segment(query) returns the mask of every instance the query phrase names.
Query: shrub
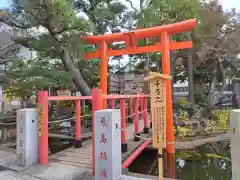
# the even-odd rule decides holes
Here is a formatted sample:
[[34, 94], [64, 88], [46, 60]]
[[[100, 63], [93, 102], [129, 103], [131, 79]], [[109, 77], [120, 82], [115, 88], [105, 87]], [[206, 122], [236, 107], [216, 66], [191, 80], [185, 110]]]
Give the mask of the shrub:
[[190, 128], [177, 126], [177, 130], [176, 130], [179, 136], [182, 137], [190, 136], [194, 135], [194, 131], [191, 129]]
[[227, 131], [229, 130], [230, 116], [230, 110], [232, 109], [228, 108], [225, 108], [227, 109], [220, 109], [214, 110], [213, 114], [213, 118], [216, 122], [217, 124], [217, 128], [221, 131]]
[[92, 120], [92, 110], [91, 105], [85, 105], [85, 107], [83, 107], [82, 112], [84, 112], [83, 116], [86, 116], [82, 118], [85, 120]]
[[184, 110], [179, 110], [179, 117], [178, 117], [180, 121], [184, 121], [188, 120], [188, 112]]
[[69, 108], [74, 109], [75, 107], [75, 102], [74, 101], [66, 100], [64, 101], [57, 101], [57, 108]]

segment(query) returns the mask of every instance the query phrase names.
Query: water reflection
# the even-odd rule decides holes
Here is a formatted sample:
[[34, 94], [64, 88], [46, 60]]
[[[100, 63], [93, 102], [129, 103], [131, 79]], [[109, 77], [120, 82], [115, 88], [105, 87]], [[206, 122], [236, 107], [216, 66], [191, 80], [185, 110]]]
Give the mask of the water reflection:
[[[176, 178], [182, 180], [231, 180], [231, 172], [230, 147], [229, 143], [217, 143], [215, 144], [209, 144], [198, 148], [193, 150], [187, 150], [176, 152]], [[158, 174], [157, 165], [156, 165], [153, 173], [151, 174], [157, 176]]]
[[185, 151], [177, 152], [176, 155], [177, 158], [176, 163], [176, 177], [182, 180], [230, 180], [231, 178], [231, 170], [230, 149], [230, 145], [228, 144], [222, 144], [218, 143], [216, 144], [212, 144], [206, 145], [191, 151]]

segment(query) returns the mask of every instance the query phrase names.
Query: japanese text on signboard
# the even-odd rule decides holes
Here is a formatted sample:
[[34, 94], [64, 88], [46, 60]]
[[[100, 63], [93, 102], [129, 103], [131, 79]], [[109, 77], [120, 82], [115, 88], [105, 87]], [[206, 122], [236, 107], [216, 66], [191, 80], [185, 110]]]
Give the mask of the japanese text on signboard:
[[154, 146], [158, 148], [162, 148], [166, 147], [166, 125], [165, 127], [166, 121], [166, 116], [165, 107], [166, 109], [165, 102], [165, 91], [166, 93], [165, 86], [165, 80], [161, 78], [157, 77], [151, 80], [150, 81], [150, 88], [151, 104], [152, 122], [153, 134], [152, 132], [153, 146]]
[[43, 113], [43, 107], [41, 104], [38, 108], [38, 128], [39, 136], [42, 136], [43, 134], [44, 128], [44, 124], [43, 120], [44, 122]]
[[20, 126], [16, 128], [19, 128], [19, 135], [17, 139], [18, 139], [17, 146], [18, 144], [17, 150], [18, 148], [17, 155], [17, 160], [19, 164], [24, 164], [25, 160], [25, 158], [23, 154], [24, 152], [24, 141], [25, 137], [24, 122], [23, 124], [25, 117], [25, 115], [23, 111], [19, 111], [17, 115], [18, 121], [18, 125]]

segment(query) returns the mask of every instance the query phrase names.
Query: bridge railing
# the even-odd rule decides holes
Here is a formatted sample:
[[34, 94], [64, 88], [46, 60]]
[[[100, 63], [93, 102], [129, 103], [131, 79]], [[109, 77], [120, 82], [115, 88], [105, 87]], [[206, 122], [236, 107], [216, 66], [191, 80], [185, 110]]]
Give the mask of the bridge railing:
[[[75, 147], [79, 149], [82, 145], [82, 141], [81, 124], [82, 124], [81, 117], [85, 117], [80, 115], [84, 112], [81, 112], [81, 101], [91, 101], [92, 103], [92, 147], [93, 153], [92, 161], [93, 172], [95, 167], [94, 146], [94, 113], [95, 111], [103, 109], [103, 102], [104, 100], [108, 102], [108, 108], [120, 108], [121, 114], [121, 136], [122, 152], [127, 152], [127, 133], [126, 129], [127, 125], [127, 118], [133, 119], [134, 127], [134, 133], [135, 135], [133, 140], [137, 141], [140, 140], [139, 135], [140, 133], [139, 118], [144, 120], [144, 127], [143, 129], [144, 133], [148, 133], [148, 126], [147, 101], [148, 95], [141, 94], [131, 95], [103, 95], [99, 89], [94, 88], [92, 91], [92, 96], [48, 96], [48, 91], [42, 91], [38, 92], [38, 110], [41, 110], [41, 116], [39, 116], [39, 164], [48, 164], [48, 101], [59, 101], [70, 100], [75, 101], [76, 109], [76, 128]], [[127, 103], [130, 106], [126, 106]]]

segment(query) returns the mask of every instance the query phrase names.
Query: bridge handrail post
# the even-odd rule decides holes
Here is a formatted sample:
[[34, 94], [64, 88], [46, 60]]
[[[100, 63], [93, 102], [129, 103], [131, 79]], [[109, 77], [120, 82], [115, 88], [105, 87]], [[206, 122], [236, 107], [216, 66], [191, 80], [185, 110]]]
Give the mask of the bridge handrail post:
[[134, 100], [134, 128], [135, 132], [134, 141], [138, 141], [140, 140], [139, 135], [140, 137], [139, 130], [139, 124], [138, 113], [138, 109], [139, 103], [138, 105], [139, 97], [135, 97]]
[[131, 98], [129, 98], [129, 104], [130, 108], [129, 106], [130, 110], [130, 116], [131, 114], [130, 118], [133, 119], [132, 114], [133, 116], [133, 102], [132, 104], [133, 99]]
[[95, 126], [94, 128], [95, 122], [94, 117], [95, 111], [103, 109], [102, 108], [102, 104], [103, 106], [102, 99], [102, 93], [100, 89], [94, 88], [92, 90], [92, 174], [94, 177], [95, 173], [95, 134], [94, 130], [95, 132]]
[[114, 109], [115, 107], [115, 99], [109, 99], [109, 101], [111, 109]]
[[37, 103], [38, 109], [38, 124], [39, 142], [39, 164], [48, 164], [48, 92], [46, 91], [39, 91], [38, 94], [38, 105]]
[[141, 96], [139, 98], [140, 114], [140, 117], [139, 115], [140, 120], [142, 120], [144, 116], [143, 113], [144, 113], [143, 110], [144, 112], [143, 105], [143, 97]]
[[143, 97], [143, 117], [144, 125], [143, 132], [147, 134], [148, 133], [149, 133], [148, 119], [147, 104], [147, 97]]
[[75, 101], [76, 107], [76, 138], [74, 144], [75, 148], [81, 148], [82, 146], [81, 131], [81, 100], [77, 100]]
[[125, 152], [127, 152], [127, 146], [126, 131], [126, 99], [120, 99], [120, 103], [121, 119], [121, 129], [122, 127], [121, 134], [121, 144], [123, 154]]

